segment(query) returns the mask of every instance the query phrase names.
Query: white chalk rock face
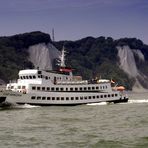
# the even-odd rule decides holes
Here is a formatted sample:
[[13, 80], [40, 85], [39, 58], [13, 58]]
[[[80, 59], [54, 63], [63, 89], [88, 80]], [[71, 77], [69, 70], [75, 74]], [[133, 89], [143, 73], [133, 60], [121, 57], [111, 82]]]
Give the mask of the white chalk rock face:
[[130, 77], [135, 78], [135, 84], [133, 88], [133, 90], [140, 91], [145, 90], [143, 86], [140, 82], [139, 80], [143, 81], [143, 82], [148, 80], [148, 77], [144, 75], [144, 74], [139, 71], [136, 65], [135, 55], [134, 57], [135, 54], [139, 59], [140, 60], [144, 62], [145, 60], [144, 56], [140, 50], [134, 49], [130, 49], [129, 46], [123, 46], [121, 47], [119, 46], [117, 47], [118, 51], [118, 56], [120, 60], [120, 64], [119, 65], [122, 70], [127, 73]]
[[46, 69], [52, 70], [52, 65], [53, 61], [55, 58], [59, 58], [60, 52], [57, 48], [56, 48], [51, 44], [49, 42], [47, 46], [45, 43], [39, 43], [41, 44], [34, 45], [29, 47], [28, 51], [29, 53], [29, 60], [34, 64], [35, 68], [39, 67], [40, 69], [44, 69], [48, 70]]

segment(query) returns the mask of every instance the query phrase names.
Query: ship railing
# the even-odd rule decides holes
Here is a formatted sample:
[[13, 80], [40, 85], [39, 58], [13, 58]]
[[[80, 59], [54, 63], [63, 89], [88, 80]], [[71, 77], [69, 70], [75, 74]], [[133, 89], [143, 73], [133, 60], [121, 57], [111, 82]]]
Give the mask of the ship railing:
[[73, 85], [72, 84], [74, 85], [79, 84], [88, 84], [88, 81], [87, 80], [84, 80], [80, 81], [57, 81], [57, 83], [55, 84], [60, 85], [64, 85], [65, 83], [65, 85], [69, 84]]

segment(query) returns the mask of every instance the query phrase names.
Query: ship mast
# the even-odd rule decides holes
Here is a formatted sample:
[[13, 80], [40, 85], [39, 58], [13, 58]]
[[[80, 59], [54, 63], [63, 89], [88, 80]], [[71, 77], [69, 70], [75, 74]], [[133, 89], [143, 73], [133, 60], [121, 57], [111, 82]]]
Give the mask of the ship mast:
[[60, 58], [60, 67], [66, 67], [65, 62], [65, 51], [66, 53], [65, 48], [63, 45], [63, 47]]
[[61, 56], [59, 57], [60, 59], [59, 67], [60, 65], [59, 71], [63, 72], [67, 72], [71, 74], [69, 75], [72, 75], [72, 68], [68, 67], [66, 67], [65, 60], [65, 56], [66, 50], [65, 52], [65, 48], [63, 45], [63, 48], [61, 52]]

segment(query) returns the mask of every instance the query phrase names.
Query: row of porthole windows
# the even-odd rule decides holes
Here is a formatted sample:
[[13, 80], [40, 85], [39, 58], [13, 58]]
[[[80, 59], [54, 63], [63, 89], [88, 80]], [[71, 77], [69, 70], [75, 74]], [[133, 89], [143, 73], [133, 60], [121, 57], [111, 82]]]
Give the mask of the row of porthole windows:
[[23, 79], [32, 79], [41, 78], [45, 78], [46, 80], [50, 79], [50, 77], [41, 75], [36, 76], [34, 75], [27, 75], [29, 76], [25, 75], [27, 76], [21, 76], [18, 78]]
[[32, 90], [36, 90], [49, 91], [65, 91], [63, 90], [68, 91], [84, 91], [95, 90], [99, 90], [100, 87], [100, 91], [102, 89], [107, 89], [107, 86], [102, 86], [98, 87], [100, 86], [94, 87], [78, 87], [80, 88], [77, 87], [73, 88], [75, 87], [66, 88], [52, 87], [38, 87], [32, 86]]
[[[36, 75], [28, 75], [24, 76], [20, 76], [19, 79], [32, 79], [41, 78], [45, 78], [46, 80], [50, 79], [50, 77], [42, 75], [34, 76]], [[61, 80], [63, 78], [59, 77], [55, 77], [56, 80]], [[68, 77], [65, 78], [68, 79]]]
[[98, 96], [100, 95], [94, 96], [88, 96], [74, 97], [43, 97], [39, 96], [35, 97], [37, 96], [32, 96], [31, 99], [35, 100], [33, 99], [42, 100], [83, 100], [90, 99], [103, 98], [112, 97], [116, 97], [119, 95], [117, 94], [110, 94], [106, 95], [102, 95]]

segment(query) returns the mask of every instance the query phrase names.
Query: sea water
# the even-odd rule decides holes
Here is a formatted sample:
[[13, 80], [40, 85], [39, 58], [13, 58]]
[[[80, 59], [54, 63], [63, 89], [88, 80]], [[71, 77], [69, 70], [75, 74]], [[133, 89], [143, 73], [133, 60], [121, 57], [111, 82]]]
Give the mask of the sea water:
[[45, 107], [26, 105], [20, 105], [7, 108], [0, 108], [0, 148], [54, 148], [148, 148], [148, 93], [144, 93], [136, 94], [129, 94], [130, 99], [128, 103], [118, 104], [97, 103], [93, 104], [74, 106], [67, 107], [65, 106], [53, 106]]

